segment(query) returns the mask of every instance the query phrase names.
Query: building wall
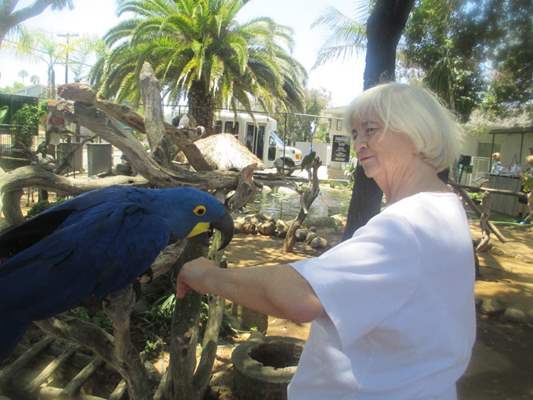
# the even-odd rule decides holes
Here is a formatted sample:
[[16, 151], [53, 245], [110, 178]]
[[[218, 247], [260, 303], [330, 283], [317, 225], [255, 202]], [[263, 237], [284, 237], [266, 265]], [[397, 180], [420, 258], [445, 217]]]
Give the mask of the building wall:
[[[520, 151], [522, 136], [521, 134], [497, 134], [494, 139], [495, 147], [495, 151], [500, 153], [502, 162], [505, 166], [509, 166], [516, 162], [524, 166], [525, 164], [525, 158], [529, 153], [529, 148], [533, 148], [533, 133], [528, 133], [523, 136], [522, 154], [520, 158]], [[485, 156], [489, 158], [492, 141], [492, 135], [487, 135], [478, 136], [466, 135], [461, 152], [463, 154], [475, 156]]]

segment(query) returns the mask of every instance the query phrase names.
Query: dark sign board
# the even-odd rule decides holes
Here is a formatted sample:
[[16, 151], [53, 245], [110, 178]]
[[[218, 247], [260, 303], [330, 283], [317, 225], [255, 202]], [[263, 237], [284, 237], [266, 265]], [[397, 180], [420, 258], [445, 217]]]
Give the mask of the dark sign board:
[[340, 162], [348, 162], [350, 158], [350, 143], [351, 139], [349, 136], [339, 135], [334, 135], [332, 143], [332, 150], [331, 161]]

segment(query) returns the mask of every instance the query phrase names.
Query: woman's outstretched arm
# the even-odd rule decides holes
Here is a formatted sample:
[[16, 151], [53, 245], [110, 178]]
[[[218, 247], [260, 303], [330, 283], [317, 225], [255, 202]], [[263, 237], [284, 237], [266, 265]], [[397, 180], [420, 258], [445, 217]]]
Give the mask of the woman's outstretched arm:
[[288, 265], [226, 269], [218, 268], [213, 261], [203, 257], [184, 264], [178, 276], [176, 293], [178, 298], [183, 298], [189, 289], [196, 291], [203, 294], [207, 293], [221, 296], [231, 301], [265, 314], [291, 320], [299, 323], [308, 322], [325, 315], [324, 309], [314, 291], [308, 283], [301, 275]]

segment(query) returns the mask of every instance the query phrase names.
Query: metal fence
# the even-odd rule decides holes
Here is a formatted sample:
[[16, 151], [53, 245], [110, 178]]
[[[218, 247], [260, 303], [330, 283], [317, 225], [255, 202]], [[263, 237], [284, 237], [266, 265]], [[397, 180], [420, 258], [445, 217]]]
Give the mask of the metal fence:
[[0, 156], [3, 155], [8, 155], [12, 153], [12, 139], [10, 134], [6, 134], [2, 131], [0, 131]]

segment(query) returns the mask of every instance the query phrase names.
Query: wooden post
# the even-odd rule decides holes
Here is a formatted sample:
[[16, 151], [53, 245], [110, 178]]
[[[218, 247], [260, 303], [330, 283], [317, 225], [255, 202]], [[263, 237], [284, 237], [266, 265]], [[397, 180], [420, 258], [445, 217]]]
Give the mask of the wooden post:
[[320, 190], [318, 176], [318, 168], [322, 165], [320, 160], [317, 156], [312, 162], [310, 167], [308, 170], [308, 187], [304, 190], [300, 191], [301, 197], [300, 201], [301, 207], [296, 219], [291, 223], [284, 241], [284, 251], [288, 252], [292, 252], [295, 242], [295, 235], [296, 231], [302, 224], [306, 217], [313, 202], [318, 195]]

